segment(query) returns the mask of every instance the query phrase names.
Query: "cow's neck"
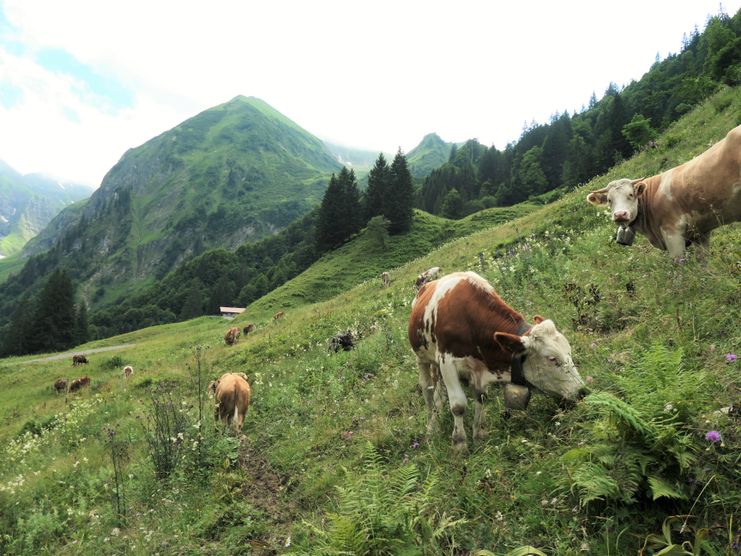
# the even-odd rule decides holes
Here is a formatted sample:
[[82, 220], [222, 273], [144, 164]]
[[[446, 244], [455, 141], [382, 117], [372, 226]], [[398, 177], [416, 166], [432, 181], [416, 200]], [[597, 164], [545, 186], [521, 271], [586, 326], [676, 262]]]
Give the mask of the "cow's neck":
[[640, 232], [648, 238], [651, 244], [661, 249], [666, 249], [660, 229], [656, 229], [652, 228], [652, 222], [648, 217], [649, 213], [653, 212], [654, 201], [659, 182], [651, 181], [646, 180], [646, 188], [642, 194], [637, 199], [638, 203], [637, 216], [629, 225], [632, 229]]

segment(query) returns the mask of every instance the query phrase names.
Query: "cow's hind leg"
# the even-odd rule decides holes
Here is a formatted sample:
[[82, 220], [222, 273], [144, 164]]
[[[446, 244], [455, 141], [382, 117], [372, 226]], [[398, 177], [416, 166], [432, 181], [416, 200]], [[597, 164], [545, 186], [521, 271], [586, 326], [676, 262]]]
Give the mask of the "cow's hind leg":
[[467, 403], [466, 395], [460, 384], [458, 370], [454, 362], [449, 357], [439, 364], [440, 371], [447, 390], [449, 405], [454, 418], [454, 427], [452, 437], [455, 448], [460, 451], [467, 449], [467, 437], [464, 426], [464, 416], [466, 411]]
[[433, 373], [436, 371], [431, 364], [422, 361], [418, 359], [419, 379], [419, 385], [422, 391], [425, 400], [427, 411], [427, 437], [430, 438], [438, 428], [437, 413], [435, 405], [436, 381]]

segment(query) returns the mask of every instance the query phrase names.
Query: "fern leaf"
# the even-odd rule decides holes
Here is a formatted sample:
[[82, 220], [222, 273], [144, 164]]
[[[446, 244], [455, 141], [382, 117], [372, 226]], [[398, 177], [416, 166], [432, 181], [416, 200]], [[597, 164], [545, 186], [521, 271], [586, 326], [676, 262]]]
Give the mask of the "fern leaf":
[[672, 499], [687, 499], [687, 496], [664, 479], [654, 476], [649, 476], [648, 479], [649, 486], [654, 500], [664, 497]]

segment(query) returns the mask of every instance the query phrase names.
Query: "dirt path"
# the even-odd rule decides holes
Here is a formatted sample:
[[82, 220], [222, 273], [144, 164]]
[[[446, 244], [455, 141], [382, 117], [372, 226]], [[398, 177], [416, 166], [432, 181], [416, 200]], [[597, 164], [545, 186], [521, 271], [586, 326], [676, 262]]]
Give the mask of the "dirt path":
[[54, 360], [66, 359], [70, 358], [75, 354], [82, 354], [86, 355], [90, 354], [126, 349], [135, 346], [134, 342], [129, 344], [123, 344], [115, 346], [109, 346], [63, 353], [47, 357], [15, 362], [15, 365], [22, 364], [53, 361]]

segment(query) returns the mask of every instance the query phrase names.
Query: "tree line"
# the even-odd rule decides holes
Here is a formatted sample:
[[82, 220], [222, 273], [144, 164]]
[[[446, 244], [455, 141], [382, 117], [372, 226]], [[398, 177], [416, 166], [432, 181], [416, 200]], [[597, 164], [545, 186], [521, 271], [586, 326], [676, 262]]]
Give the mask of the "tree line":
[[741, 10], [732, 17], [722, 14], [711, 18], [702, 34], [697, 30], [684, 39], [681, 52], [653, 65], [641, 79], [621, 89], [612, 83], [599, 102], [593, 93], [588, 107], [577, 114], [555, 114], [548, 124], [529, 124], [519, 139], [500, 150], [493, 146], [488, 148], [472, 140], [451, 151], [448, 162], [430, 174], [415, 194], [414, 204], [417, 208], [451, 218], [458, 218], [488, 207], [512, 205], [564, 186], [573, 187], [586, 182], [648, 145], [673, 122], [722, 87], [741, 85]]

